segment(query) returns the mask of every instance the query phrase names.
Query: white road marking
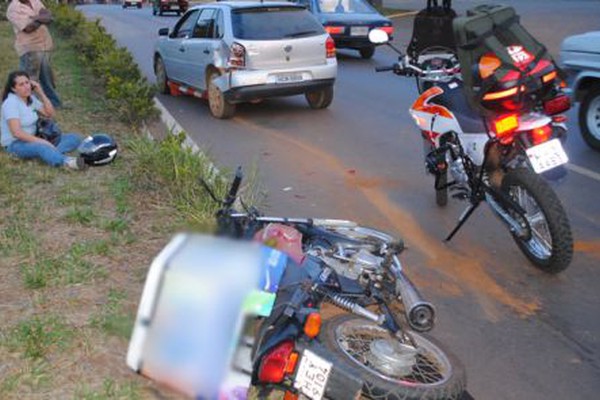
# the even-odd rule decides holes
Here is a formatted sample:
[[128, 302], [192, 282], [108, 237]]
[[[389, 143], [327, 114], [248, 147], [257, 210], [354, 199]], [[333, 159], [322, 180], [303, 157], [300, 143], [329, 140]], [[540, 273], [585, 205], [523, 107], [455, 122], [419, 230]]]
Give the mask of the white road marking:
[[600, 182], [600, 174], [583, 167], [581, 167], [571, 163], [568, 163], [566, 166], [567, 169], [582, 175]]

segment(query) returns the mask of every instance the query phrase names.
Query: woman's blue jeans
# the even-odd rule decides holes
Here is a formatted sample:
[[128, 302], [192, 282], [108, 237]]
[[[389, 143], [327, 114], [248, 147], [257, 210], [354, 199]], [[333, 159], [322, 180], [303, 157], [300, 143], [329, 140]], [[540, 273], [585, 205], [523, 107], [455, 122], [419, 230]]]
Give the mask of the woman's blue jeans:
[[82, 140], [80, 135], [73, 133], [63, 133], [60, 141], [56, 146], [34, 142], [34, 143], [17, 140], [12, 143], [7, 147], [7, 151], [19, 158], [26, 159], [31, 159], [38, 158], [52, 166], [63, 166], [66, 158], [64, 154], [74, 150], [78, 147]]

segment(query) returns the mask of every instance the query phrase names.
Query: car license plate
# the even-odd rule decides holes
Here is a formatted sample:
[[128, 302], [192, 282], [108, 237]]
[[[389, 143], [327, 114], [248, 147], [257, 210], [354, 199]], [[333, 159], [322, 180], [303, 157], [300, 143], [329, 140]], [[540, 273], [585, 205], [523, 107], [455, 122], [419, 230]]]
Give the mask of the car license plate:
[[332, 364], [308, 350], [304, 350], [298, 371], [294, 381], [294, 387], [312, 400], [321, 400], [324, 394], [329, 375], [331, 371]]
[[287, 74], [277, 74], [276, 77], [276, 82], [279, 83], [289, 83], [298, 82], [303, 80], [303, 76], [302, 73], [291, 73]]
[[547, 142], [537, 145], [526, 150], [526, 153], [533, 168], [536, 173], [541, 173], [568, 162], [568, 157], [563, 148], [559, 139], [554, 139]]
[[353, 36], [367, 36], [369, 32], [369, 28], [365, 26], [352, 26], [350, 30], [350, 35]]

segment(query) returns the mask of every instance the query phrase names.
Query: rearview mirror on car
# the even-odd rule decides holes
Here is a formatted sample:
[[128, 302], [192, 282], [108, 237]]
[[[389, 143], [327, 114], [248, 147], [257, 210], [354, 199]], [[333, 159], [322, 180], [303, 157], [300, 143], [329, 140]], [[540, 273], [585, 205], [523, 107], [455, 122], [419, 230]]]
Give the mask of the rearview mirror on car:
[[158, 30], [158, 35], [161, 36], [168, 36], [169, 32], [169, 28], [162, 28]]
[[369, 32], [368, 37], [370, 42], [376, 44], [381, 44], [386, 43], [389, 41], [389, 37], [387, 33], [384, 31], [380, 29], [373, 29]]

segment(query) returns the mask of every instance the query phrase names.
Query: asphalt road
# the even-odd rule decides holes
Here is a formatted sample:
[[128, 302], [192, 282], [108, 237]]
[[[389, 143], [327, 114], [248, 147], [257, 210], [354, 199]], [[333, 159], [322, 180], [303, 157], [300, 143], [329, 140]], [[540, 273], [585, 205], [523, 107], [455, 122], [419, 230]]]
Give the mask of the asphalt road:
[[[483, 206], [449, 245], [441, 241], [454, 225], [465, 204], [454, 201], [444, 209], [435, 208], [432, 178], [424, 174], [420, 138], [407, 111], [417, 94], [412, 80], [374, 71], [374, 66], [391, 64], [396, 57], [389, 48], [379, 48], [373, 60], [361, 60], [355, 52], [339, 51], [339, 73], [332, 107], [321, 111], [310, 110], [302, 96], [240, 106], [234, 119], [226, 121], [211, 119], [206, 102], [195, 98], [160, 96], [167, 109], [199, 145], [209, 151], [221, 166], [232, 168], [238, 165], [256, 166], [268, 194], [269, 211], [276, 215], [348, 218], [401, 235], [409, 247], [403, 258], [408, 273], [437, 308], [439, 319], [433, 334], [462, 360], [467, 370], [469, 390], [475, 399], [596, 399], [600, 391], [600, 193], [600, 156], [583, 145], [576, 122], [577, 107], [569, 112], [569, 138], [566, 146], [571, 162], [569, 177], [555, 187], [570, 217], [577, 250], [571, 267], [559, 276], [548, 276], [529, 265], [499, 221]], [[600, 1], [515, 1], [507, 0], [522, 16], [523, 24], [556, 55], [561, 40], [567, 35], [600, 28]], [[153, 80], [151, 67], [152, 49], [158, 28], [175, 24], [176, 17], [152, 17], [150, 8], [122, 10], [119, 6], [85, 6], [80, 8], [91, 18], [99, 18], [120, 44], [129, 48], [145, 74]], [[403, 48], [410, 38], [412, 18], [395, 18], [397, 31], [394, 43]], [[426, 2], [394, 0], [385, 4], [414, 9]], [[455, 0], [458, 11], [477, 1]]]

